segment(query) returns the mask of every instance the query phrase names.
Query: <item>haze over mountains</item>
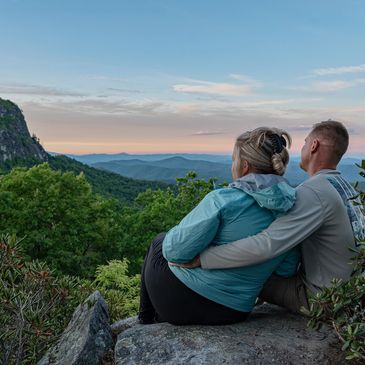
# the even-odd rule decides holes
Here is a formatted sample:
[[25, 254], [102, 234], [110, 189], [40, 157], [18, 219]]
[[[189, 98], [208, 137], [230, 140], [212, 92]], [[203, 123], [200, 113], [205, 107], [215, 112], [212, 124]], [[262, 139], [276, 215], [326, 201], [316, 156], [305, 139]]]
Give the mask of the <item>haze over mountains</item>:
[[[218, 182], [231, 181], [231, 156], [227, 155], [191, 154], [153, 154], [135, 155], [124, 153], [110, 155], [110, 154], [71, 155], [68, 156], [99, 169], [115, 172], [124, 176], [139, 179], [154, 180], [158, 180], [171, 183], [175, 182], [175, 178], [185, 176], [188, 171], [196, 171], [199, 178], [205, 178], [216, 177]], [[299, 167], [300, 156], [293, 156], [290, 163], [285, 176], [293, 185], [297, 185], [308, 177], [306, 173]], [[339, 166], [339, 169], [345, 177], [351, 182], [355, 182], [359, 180], [358, 169], [355, 163], [360, 163], [360, 158], [346, 157]]]

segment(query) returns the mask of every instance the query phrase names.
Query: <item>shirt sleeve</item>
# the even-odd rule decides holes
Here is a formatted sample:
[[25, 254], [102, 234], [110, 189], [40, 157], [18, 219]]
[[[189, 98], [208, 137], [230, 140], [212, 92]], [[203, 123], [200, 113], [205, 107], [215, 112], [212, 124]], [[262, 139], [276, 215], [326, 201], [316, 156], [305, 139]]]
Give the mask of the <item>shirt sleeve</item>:
[[248, 266], [260, 263], [275, 257], [289, 250], [299, 244], [317, 230], [322, 224], [324, 220], [324, 209], [320, 198], [315, 191], [308, 187], [300, 185], [297, 189], [297, 199], [293, 208], [285, 215], [277, 219], [265, 230], [259, 234], [224, 245], [212, 247], [199, 254], [202, 268], [207, 269], [218, 269]]
[[218, 230], [220, 223], [220, 205], [215, 196], [214, 190], [206, 196], [179, 224], [171, 229], [166, 235], [163, 242], [163, 255], [169, 262], [180, 263], [184, 263], [190, 261], [197, 255], [205, 249], [213, 240]]

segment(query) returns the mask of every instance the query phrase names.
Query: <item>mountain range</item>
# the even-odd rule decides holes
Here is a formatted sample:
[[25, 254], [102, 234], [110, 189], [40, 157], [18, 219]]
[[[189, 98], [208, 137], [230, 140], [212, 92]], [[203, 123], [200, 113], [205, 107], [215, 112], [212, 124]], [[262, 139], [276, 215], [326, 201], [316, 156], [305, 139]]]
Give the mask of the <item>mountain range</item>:
[[[79, 156], [69, 155], [71, 157], [88, 164], [96, 168], [117, 173], [127, 177], [150, 180], [158, 180], [173, 183], [177, 177], [184, 177], [188, 171], [197, 171], [199, 178], [205, 178], [216, 177], [218, 182], [231, 181], [231, 156], [227, 155], [185, 154], [141, 154], [135, 155], [124, 153], [110, 155], [106, 154], [80, 155]], [[358, 174], [359, 170], [356, 164], [361, 163], [361, 158], [351, 157], [345, 157], [339, 165], [339, 169], [345, 178], [353, 183], [362, 179]], [[285, 176], [292, 185], [298, 185], [309, 176], [299, 167], [300, 156], [292, 156]]]

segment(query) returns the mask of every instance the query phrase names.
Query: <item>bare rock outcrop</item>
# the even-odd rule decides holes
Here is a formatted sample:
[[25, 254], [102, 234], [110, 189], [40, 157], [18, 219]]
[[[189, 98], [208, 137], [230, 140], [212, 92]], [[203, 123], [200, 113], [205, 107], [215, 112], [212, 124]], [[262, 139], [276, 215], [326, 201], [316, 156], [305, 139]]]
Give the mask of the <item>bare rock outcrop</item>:
[[117, 365], [132, 364], [218, 364], [296, 364], [328, 364], [332, 365], [345, 363], [341, 348], [335, 335], [327, 326], [318, 331], [311, 330], [307, 326], [307, 319], [298, 315], [291, 314], [285, 310], [275, 306], [265, 304], [255, 310], [249, 319], [245, 322], [233, 325], [219, 326], [175, 326], [165, 323], [149, 325], [140, 325], [135, 318], [115, 323], [112, 327], [114, 332], [121, 332], [118, 337], [115, 349], [115, 360]]
[[62, 335], [59, 341], [38, 363], [38, 365], [96, 365], [101, 363], [104, 356], [113, 346], [112, 332], [109, 323], [109, 317], [106, 303], [100, 293], [96, 291], [87, 298], [85, 302], [77, 307], [68, 326]]
[[40, 144], [38, 138], [34, 136], [31, 137], [22, 112], [18, 106], [9, 100], [0, 99], [0, 163], [17, 160], [27, 159], [27, 160], [31, 159], [37, 161], [47, 161], [49, 156]]

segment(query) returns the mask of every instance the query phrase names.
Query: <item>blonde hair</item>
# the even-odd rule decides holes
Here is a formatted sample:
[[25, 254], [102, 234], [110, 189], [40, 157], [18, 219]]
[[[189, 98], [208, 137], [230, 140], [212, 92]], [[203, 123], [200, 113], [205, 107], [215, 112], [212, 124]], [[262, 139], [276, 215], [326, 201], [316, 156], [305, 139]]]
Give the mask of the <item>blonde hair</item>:
[[241, 171], [243, 161], [245, 160], [259, 173], [268, 174], [270, 173], [280, 175], [284, 175], [289, 159], [289, 154], [286, 146], [291, 147], [291, 137], [286, 131], [276, 128], [260, 127], [254, 130], [246, 132], [240, 135], [236, 140], [234, 148], [234, 167], [235, 171]]

